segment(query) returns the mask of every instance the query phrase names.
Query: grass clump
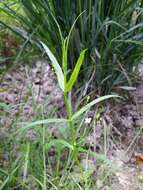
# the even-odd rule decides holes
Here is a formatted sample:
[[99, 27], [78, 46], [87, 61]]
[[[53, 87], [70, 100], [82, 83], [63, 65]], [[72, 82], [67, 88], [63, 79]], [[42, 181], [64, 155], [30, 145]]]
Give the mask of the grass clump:
[[[40, 49], [39, 40], [44, 42], [51, 50], [62, 65], [62, 52], [61, 45], [59, 42], [61, 37], [58, 31], [57, 23], [55, 25], [55, 19], [59, 23], [63, 37], [67, 36], [72, 24], [78, 15], [84, 12], [76, 23], [72, 33], [69, 45], [70, 49], [68, 57], [68, 62], [67, 69], [72, 70], [76, 61], [77, 57], [82, 49], [88, 48], [87, 56], [84, 61], [85, 63], [82, 67], [81, 73], [79, 78], [79, 85], [85, 87], [83, 83], [88, 83], [89, 79], [94, 77], [94, 80], [87, 85], [91, 88], [97, 87], [99, 93], [107, 93], [116, 86], [127, 81], [131, 85], [127, 79], [125, 73], [126, 72], [128, 73], [132, 71], [133, 66], [137, 64], [141, 60], [142, 52], [141, 54], [142, 36], [142, 0], [120, 1], [114, 1], [100, 0], [102, 1], [86, 0], [83, 4], [82, 0], [70, 0], [42, 1], [40, 0], [34, 1], [35, 0], [22, 0], [13, 2], [20, 4], [22, 8], [22, 13], [17, 12], [7, 5], [1, 7], [1, 10], [15, 19], [22, 23], [22, 30], [14, 27], [15, 26], [10, 26], [11, 29], [25, 38], [30, 38], [32, 43], [35, 43]], [[0, 22], [4, 24], [2, 20]], [[84, 80], [80, 80], [81, 77]]]

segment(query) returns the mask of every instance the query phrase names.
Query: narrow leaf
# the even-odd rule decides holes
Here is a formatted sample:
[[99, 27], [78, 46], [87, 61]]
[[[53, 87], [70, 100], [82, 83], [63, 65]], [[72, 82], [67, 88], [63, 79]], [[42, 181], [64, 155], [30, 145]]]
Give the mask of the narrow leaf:
[[92, 101], [83, 107], [72, 116], [71, 120], [74, 120], [75, 119], [85, 112], [89, 109], [94, 105], [100, 102], [110, 98], [115, 98], [119, 97], [122, 98], [120, 96], [116, 95], [105, 95], [107, 96], [103, 96], [96, 99]]
[[47, 54], [52, 63], [52, 65], [54, 69], [57, 76], [58, 81], [59, 85], [63, 92], [64, 90], [64, 76], [61, 68], [57, 60], [53, 54], [47, 46], [42, 42], [41, 43]]
[[40, 180], [33, 176], [32, 177], [42, 188], [43, 190], [44, 188], [44, 186]]
[[29, 129], [33, 128], [39, 125], [41, 125], [53, 123], [65, 123], [69, 120], [57, 118], [50, 118], [52, 119], [48, 119], [36, 121], [28, 124], [27, 123], [23, 123], [21, 124], [26, 124], [26, 126], [19, 129], [16, 133], [22, 132]]
[[0, 187], [0, 190], [2, 190], [6, 188], [7, 184], [11, 182], [15, 173], [16, 173], [19, 167], [18, 165], [17, 167], [13, 169], [13, 170], [7, 177], [3, 182]]
[[[67, 69], [67, 49], [66, 48], [67, 38], [65, 38], [63, 42], [63, 47], [62, 48], [63, 54], [62, 52], [63, 56], [62, 61], [62, 66], [64, 74], [64, 78], [66, 79]], [[66, 82], [66, 81], [65, 80], [65, 82]]]
[[68, 92], [69, 92], [76, 81], [80, 70], [82, 64], [84, 59], [85, 53], [87, 50], [86, 48], [85, 50], [84, 50], [81, 52], [76, 64], [76, 65], [73, 71], [67, 84], [66, 87], [65, 91]]

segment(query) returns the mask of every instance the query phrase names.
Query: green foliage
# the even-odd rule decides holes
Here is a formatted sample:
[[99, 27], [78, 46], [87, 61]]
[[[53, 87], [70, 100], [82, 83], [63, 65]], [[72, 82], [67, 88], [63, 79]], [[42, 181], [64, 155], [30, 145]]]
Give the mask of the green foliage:
[[[23, 116], [19, 117], [19, 115], [16, 120], [11, 127], [14, 130], [6, 140], [1, 143], [2, 153], [8, 152], [9, 154], [8, 165], [4, 166], [3, 165], [4, 169], [0, 169], [0, 189], [16, 189], [17, 187], [20, 189], [27, 189], [29, 190], [33, 188], [40, 190], [55, 189], [74, 189], [79, 186], [84, 189], [88, 186], [90, 190], [95, 186], [95, 182], [92, 181], [91, 176], [96, 167], [100, 166], [96, 164], [92, 170], [86, 166], [86, 170], [81, 164], [79, 158], [80, 154], [89, 155], [97, 159], [99, 163], [105, 164], [108, 168], [108, 172], [111, 170], [110, 165], [111, 163], [105, 155], [94, 152], [91, 150], [84, 147], [84, 142], [85, 140], [81, 131], [85, 129], [84, 119], [83, 113], [87, 111], [94, 105], [108, 98], [116, 97], [111, 95], [106, 97], [100, 98], [97, 99], [83, 107], [78, 111], [74, 113], [66, 119], [62, 118], [55, 118], [56, 113], [52, 111], [52, 113], [44, 114], [43, 112], [45, 108], [46, 100], [43, 105], [37, 105], [36, 101], [33, 96], [33, 109], [35, 114], [32, 118], [33, 122], [21, 122]], [[6, 111], [11, 112], [14, 106], [8, 106], [2, 103], [0, 106], [6, 113]], [[79, 130], [79, 126], [82, 126], [82, 130], [80, 131], [80, 136], [74, 133], [75, 137], [72, 135], [73, 129], [69, 127], [74, 127], [74, 130]], [[33, 139], [25, 134], [30, 130], [37, 134]], [[53, 130], [59, 133], [56, 139], [51, 133]], [[61, 128], [66, 128], [66, 132], [59, 129]], [[22, 108], [26, 104], [21, 104]], [[82, 115], [82, 120], [78, 117]], [[72, 180], [72, 176], [74, 176], [75, 180]], [[74, 145], [72, 139], [74, 137]], [[67, 133], [67, 138], [65, 134], [65, 133]], [[54, 153], [51, 152], [54, 150]], [[64, 159], [62, 158], [64, 155]]]
[[58, 82], [60, 87], [64, 92], [64, 75], [60, 66], [55, 57], [46, 45], [42, 42], [41, 42], [44, 48], [52, 63], [52, 65], [54, 68], [55, 72], [57, 76]]
[[[18, 21], [17, 19], [13, 19], [10, 14], [8, 14], [4, 11], [0, 9], [0, 20], [8, 24], [13, 25], [11, 24], [15, 25], [19, 25]], [[0, 7], [2, 8], [4, 6], [10, 7], [12, 9], [16, 12], [21, 12], [20, 8], [20, 4], [16, 3], [19, 1], [15, 0], [11, 1], [12, 0], [3, 0], [5, 1], [0, 1]], [[3, 28], [1, 24], [0, 26], [0, 29]]]
[[66, 85], [66, 91], [69, 92], [76, 81], [80, 70], [81, 66], [83, 62], [84, 57], [86, 50], [83, 50], [80, 54], [80, 55], [78, 59], [74, 69], [71, 75], [69, 80]]
[[[91, 180], [91, 175], [94, 170], [90, 171], [84, 169], [80, 162], [80, 154], [93, 157], [110, 168], [110, 162], [106, 156], [106, 126], [104, 127], [105, 149], [105, 155], [99, 154], [91, 150], [84, 147], [85, 139], [83, 134], [77, 135], [77, 128], [79, 131], [79, 126], [84, 126], [80, 118], [85, 113], [93, 106], [107, 99], [119, 97], [115, 95], [108, 95], [100, 97], [88, 103], [79, 109], [74, 111], [71, 99], [73, 86], [75, 85], [79, 76], [82, 76], [83, 82], [89, 80], [94, 68], [95, 68], [96, 81], [92, 85], [102, 88], [102, 92], [111, 90], [112, 86], [121, 82], [124, 77], [124, 72], [118, 69], [124, 68], [129, 69], [135, 62], [139, 60], [141, 55], [139, 45], [141, 45], [139, 32], [142, 33], [142, 12], [138, 5], [140, 1], [134, 0], [127, 1], [121, 0], [112, 1], [104, 0], [99, 1], [91, 0], [58, 0], [54, 1], [42, 0], [21, 0], [12, 2], [21, 3], [24, 12], [17, 12], [9, 5], [1, 6], [0, 10], [4, 12], [8, 15], [22, 23], [23, 29], [6, 24], [1, 19], [1, 24], [7, 26], [13, 31], [19, 34], [24, 38], [40, 48], [45, 51], [52, 65], [56, 75], [58, 83], [63, 92], [64, 100], [67, 113], [67, 118], [47, 118], [42, 112], [37, 114], [36, 121], [25, 123], [21, 123], [25, 126], [19, 128], [14, 135], [20, 135], [30, 129], [35, 130], [39, 136], [32, 142], [24, 136], [17, 136], [25, 139], [23, 145], [18, 137], [14, 139], [14, 144], [18, 144], [21, 148], [20, 153], [20, 158], [14, 164], [8, 173], [1, 171], [4, 181], [0, 181], [0, 189], [9, 188], [24, 188], [28, 189], [32, 188], [33, 183], [36, 182], [36, 188], [44, 190], [51, 189], [77, 189], [94, 189], [96, 184]], [[52, 127], [63, 124], [66, 129], [69, 133], [66, 135], [60, 134], [56, 140], [51, 134], [50, 136], [49, 125], [54, 124]], [[55, 152], [51, 160], [47, 154], [53, 147]], [[135, 18], [133, 17], [135, 5], [139, 12]], [[4, 109], [9, 109], [3, 103], [0, 106]], [[80, 175], [80, 179], [74, 179], [75, 174]], [[65, 159], [62, 161], [63, 151]], [[102, 179], [106, 180], [104, 174]], [[98, 163], [95, 168], [99, 168]], [[85, 48], [88, 48], [87, 53]], [[21, 124], [17, 123], [18, 127]], [[133, 52], [132, 56], [129, 55]]]
[[[47, 152], [51, 150], [52, 147], [54, 147], [57, 153], [56, 159], [55, 159], [54, 163], [56, 163], [56, 169], [53, 168], [54, 175], [59, 178], [61, 172], [60, 170], [62, 151], [66, 149], [66, 150], [70, 156], [66, 165], [67, 165], [64, 170], [68, 173], [68, 169], [71, 165], [72, 162], [80, 168], [82, 168], [80, 165], [79, 159], [78, 157], [80, 153], [85, 153], [94, 156], [101, 161], [108, 163], [108, 159], [102, 155], [99, 155], [94, 152], [82, 147], [82, 144], [78, 142], [77, 137], [76, 131], [77, 129], [75, 123], [77, 119], [84, 113], [88, 111], [91, 107], [98, 103], [107, 99], [117, 97], [117, 95], [111, 95], [100, 97], [84, 106], [76, 112], [73, 112], [73, 106], [71, 101], [71, 97], [72, 91], [73, 86], [77, 80], [81, 66], [83, 62], [84, 57], [86, 50], [83, 50], [80, 54], [76, 64], [70, 76], [68, 77], [67, 65], [68, 61], [68, 40], [70, 40], [70, 35], [74, 27], [76, 20], [73, 24], [68, 37], [64, 39], [61, 34], [62, 44], [62, 59], [63, 57], [62, 63], [64, 64], [59, 64], [56, 58], [50, 49], [42, 42], [41, 43], [46, 53], [49, 58], [57, 76], [57, 80], [59, 85], [63, 91], [64, 100], [67, 113], [67, 119], [61, 118], [53, 118], [45, 119], [42, 113], [42, 119], [38, 120], [35, 122], [27, 123], [29, 124], [23, 123], [25, 127], [18, 129], [14, 136], [17, 135], [22, 134], [22, 132], [26, 132], [30, 129], [36, 129], [40, 128], [41, 134], [40, 145], [42, 150], [40, 151], [41, 155], [40, 154], [39, 159], [42, 154], [42, 162], [40, 168], [43, 168], [42, 172], [43, 172], [42, 178], [34, 176], [34, 179], [39, 185], [42, 190], [47, 190], [49, 184], [57, 189], [56, 184], [58, 187], [58, 182], [53, 183], [53, 182], [48, 180], [47, 175]], [[31, 168], [30, 163], [30, 157], [33, 143], [27, 142], [22, 153], [23, 168], [22, 172], [23, 178], [21, 183], [21, 180], [19, 186], [26, 186], [28, 173], [29, 173], [29, 168]], [[61, 138], [55, 139], [51, 138], [53, 137], [47, 138], [48, 125], [53, 124], [59, 124], [63, 123], [65, 125], [66, 129], [69, 133], [66, 138]], [[4, 185], [5, 187], [5, 183], [11, 184], [11, 180], [8, 175], [8, 181], [6, 177], [6, 182], [2, 183], [2, 189]], [[88, 173], [84, 173], [84, 179], [89, 178], [93, 171]], [[16, 171], [18, 169], [16, 166]], [[65, 161], [66, 163], [66, 158]]]
[[[132, 71], [132, 66], [139, 62], [142, 56], [141, 49], [143, 36], [142, 35], [142, 0], [107, 0], [98, 1], [94, 0], [83, 0], [58, 0], [52, 1], [42, 0], [20, 0], [18, 1], [13, 1], [21, 4], [23, 11], [19, 13], [8, 6], [2, 7], [0, 10], [11, 16], [13, 18], [18, 20], [22, 25], [23, 31], [16, 29], [12, 25], [11, 29], [25, 37], [24, 30], [28, 32], [28, 36], [36, 30], [31, 38], [35, 41], [36, 45], [39, 40], [44, 42], [50, 49], [57, 58], [57, 59], [61, 64], [62, 51], [60, 41], [62, 44], [61, 34], [65, 37], [69, 32], [71, 26], [79, 14], [82, 14], [75, 24], [75, 27], [72, 31], [69, 45], [70, 49], [68, 53], [69, 61], [67, 67], [70, 70], [74, 68], [74, 64], [76, 61], [79, 54], [82, 49], [88, 48], [88, 52], [82, 68], [81, 76], [82, 80], [79, 78], [82, 83], [83, 84], [89, 80], [92, 74], [93, 70], [95, 70], [95, 79], [92, 83], [92, 86], [100, 88], [103, 93], [111, 90], [113, 86], [125, 81], [126, 77], [120, 66], [120, 63], [127, 72]], [[59, 31], [59, 25], [61, 29], [60, 34]]]
[[[83, 62], [84, 57], [86, 50], [84, 50], [81, 52], [76, 64], [70, 77], [69, 76], [69, 80], [67, 79], [68, 77], [67, 67], [68, 59], [67, 60], [68, 54], [68, 44], [70, 39], [71, 33], [75, 25], [77, 20], [80, 17], [77, 17], [77, 18], [74, 22], [70, 30], [68, 37], [63, 40], [63, 39], [60, 28], [59, 29], [61, 35], [62, 43], [62, 59], [63, 57], [62, 63], [64, 64], [59, 64], [57, 61], [57, 60], [53, 54], [47, 46], [42, 42], [41, 43], [46, 53], [51, 61], [53, 67], [57, 76], [58, 83], [62, 90], [64, 94], [64, 100], [67, 113], [67, 117], [68, 119], [67, 123], [69, 123], [69, 126], [71, 130], [72, 137], [72, 141], [73, 151], [77, 151], [73, 149], [75, 148], [76, 149], [76, 131], [74, 125], [74, 120], [87, 111], [93, 106], [98, 103], [109, 98], [117, 97], [117, 95], [109, 95], [97, 98], [80, 109], [78, 112], [74, 113], [73, 112], [73, 106], [71, 100], [71, 96], [72, 88], [75, 83], [77, 80], [81, 66]], [[55, 121], [56, 122], [57, 122], [56, 118]], [[46, 121], [49, 122], [49, 121], [50, 120]], [[59, 118], [58, 121], [59, 123]]]

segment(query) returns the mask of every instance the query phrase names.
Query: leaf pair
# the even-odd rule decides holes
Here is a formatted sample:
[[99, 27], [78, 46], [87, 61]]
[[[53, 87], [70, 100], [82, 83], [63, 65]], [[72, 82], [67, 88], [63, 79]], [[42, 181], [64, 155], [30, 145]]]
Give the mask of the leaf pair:
[[[26, 123], [22, 123], [26, 125], [25, 127], [21, 127], [16, 133], [16, 134], [20, 132], [21, 133], [28, 130], [29, 129], [33, 128], [33, 129], [37, 126], [42, 125], [54, 123], [58, 123], [56, 124], [71, 122], [67, 119], [59, 118], [49, 118], [49, 119], [34, 121], [36, 122]], [[72, 117], [71, 116], [71, 120], [75, 120], [76, 119], [91, 108], [92, 106], [96, 105], [96, 104], [101, 102], [107, 99], [114, 98], [121, 98], [120, 96], [114, 95], [105, 95], [107, 96], [103, 96], [96, 99], [92, 101], [86, 105], [81, 108], [81, 109], [74, 113]]]
[[[81, 66], [83, 62], [86, 50], [86, 49], [82, 51], [81, 52], [78, 59], [74, 69], [70, 77], [69, 81], [65, 83], [66, 80], [64, 79], [67, 77], [67, 73], [63, 72], [63, 71], [60, 65], [55, 57], [49, 48], [42, 42], [41, 43], [42, 45], [51, 62], [57, 76], [58, 83], [63, 92], [69, 92], [75, 83], [77, 79]], [[62, 68], [65, 70], [67, 69]], [[66, 57], [66, 56], [67, 55], [63, 56]]]

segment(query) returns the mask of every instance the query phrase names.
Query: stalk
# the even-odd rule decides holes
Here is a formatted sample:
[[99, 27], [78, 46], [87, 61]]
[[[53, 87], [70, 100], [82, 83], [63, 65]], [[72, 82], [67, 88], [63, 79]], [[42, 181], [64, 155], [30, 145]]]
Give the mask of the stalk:
[[[46, 164], [46, 150], [45, 146], [46, 140], [46, 128], [44, 124], [42, 124], [42, 152], [43, 166], [42, 165], [43, 171], [43, 182], [41, 182], [42, 186], [42, 190], [47, 190], [47, 179]], [[42, 115], [42, 120], [44, 120], [44, 108], [43, 106], [41, 111]]]
[[46, 163], [45, 150], [45, 133], [46, 135], [45, 131], [45, 127], [43, 124], [43, 140], [42, 138], [43, 142], [42, 141], [43, 145], [43, 174], [44, 178], [43, 183], [43, 190], [46, 190], [47, 189], [46, 180], [47, 176], [46, 178]]
[[74, 123], [72, 119], [71, 120], [72, 116], [72, 106], [71, 99], [68, 93], [66, 92], [64, 92], [64, 101], [67, 113], [67, 117], [69, 121], [69, 123], [68, 121], [71, 130], [72, 142], [73, 148], [76, 144], [76, 135], [74, 127]]

